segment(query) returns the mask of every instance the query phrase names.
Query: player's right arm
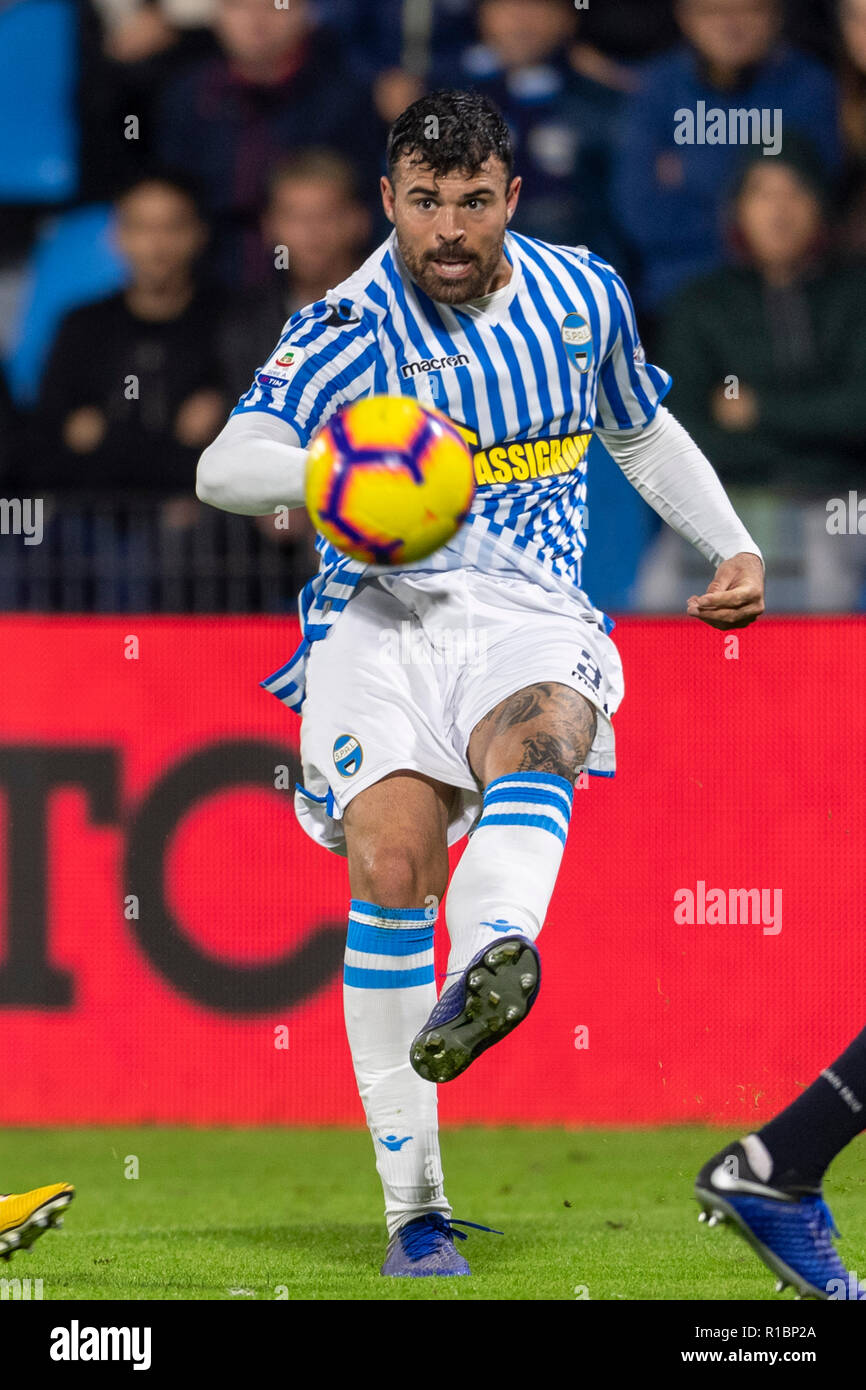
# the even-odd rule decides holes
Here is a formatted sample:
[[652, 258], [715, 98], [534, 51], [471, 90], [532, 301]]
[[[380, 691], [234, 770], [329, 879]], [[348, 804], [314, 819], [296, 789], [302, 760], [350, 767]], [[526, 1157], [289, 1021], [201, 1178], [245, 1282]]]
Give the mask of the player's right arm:
[[200, 500], [219, 509], [247, 515], [273, 514], [279, 507], [296, 508], [303, 505], [308, 443], [313, 435], [339, 407], [368, 395], [372, 389], [375, 357], [375, 331], [368, 318], [343, 300], [339, 313], [335, 302], [322, 301], [292, 316], [278, 344], [216, 439], [205, 449], [199, 461], [195, 489]]

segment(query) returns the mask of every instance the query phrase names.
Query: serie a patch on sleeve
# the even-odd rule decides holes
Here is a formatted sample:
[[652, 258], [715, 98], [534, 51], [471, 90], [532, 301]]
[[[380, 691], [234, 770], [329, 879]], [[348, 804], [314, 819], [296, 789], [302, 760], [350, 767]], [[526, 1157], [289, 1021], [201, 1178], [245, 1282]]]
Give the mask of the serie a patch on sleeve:
[[258, 384], [272, 389], [279, 389], [287, 385], [297, 369], [306, 358], [306, 352], [302, 347], [282, 347], [257, 375], [256, 379]]

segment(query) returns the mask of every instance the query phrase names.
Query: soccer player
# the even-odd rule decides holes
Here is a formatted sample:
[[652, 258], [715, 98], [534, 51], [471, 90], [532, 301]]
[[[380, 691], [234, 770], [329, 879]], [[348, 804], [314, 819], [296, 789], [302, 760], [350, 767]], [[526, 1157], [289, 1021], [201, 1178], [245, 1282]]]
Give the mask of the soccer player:
[[714, 1225], [728, 1219], [777, 1277], [777, 1293], [790, 1284], [802, 1295], [837, 1301], [866, 1301], [866, 1284], [845, 1269], [830, 1238], [838, 1232], [822, 1193], [823, 1176], [835, 1156], [866, 1128], [866, 1028], [804, 1092], [760, 1130], [726, 1146], [703, 1166], [696, 1180], [695, 1195], [702, 1208], [700, 1219]]
[[[520, 191], [507, 127], [497, 109], [478, 93], [440, 90], [408, 106], [390, 130], [381, 199], [395, 230], [354, 275], [289, 320], [277, 347], [198, 466], [198, 497], [225, 510], [258, 515], [303, 504], [307, 444], [338, 408], [372, 394], [408, 395], [435, 406], [456, 422], [473, 448], [477, 491], [468, 520], [452, 541], [424, 561], [397, 569], [362, 565], [318, 538], [322, 566], [301, 597], [303, 640], [293, 658], [262, 685], [300, 713], [303, 783], [294, 794], [298, 819], [314, 840], [347, 857], [351, 897], [344, 979], [345, 1019], [354, 1066], [384, 1190], [389, 1243], [383, 1275], [468, 1275], [444, 1190], [439, 1155], [436, 1083], [450, 1081], [527, 1017], [540, 986], [539, 936], [560, 866], [579, 773], [614, 773], [613, 715], [623, 695], [622, 670], [607, 620], [581, 590], [581, 555], [585, 544], [586, 450], [595, 431], [641, 494], [716, 567], [706, 592], [689, 599], [687, 612], [718, 629], [745, 627], [763, 612], [763, 565], [759, 550], [737, 518], [710, 464], [661, 403], [671, 380], [645, 359], [627, 290], [614, 270], [583, 247], [555, 246], [509, 232]], [[432, 957], [436, 909], [449, 881], [447, 848], [473, 831], [447, 892], [448, 984], [437, 1004]], [[440, 659], [449, 646], [469, 658], [459, 664]]]
[[20, 1194], [0, 1195], [0, 1257], [8, 1262], [16, 1249], [28, 1250], [39, 1236], [50, 1227], [60, 1227], [63, 1222], [62, 1213], [74, 1197], [75, 1189], [69, 1184], [63, 1183], [39, 1188]]

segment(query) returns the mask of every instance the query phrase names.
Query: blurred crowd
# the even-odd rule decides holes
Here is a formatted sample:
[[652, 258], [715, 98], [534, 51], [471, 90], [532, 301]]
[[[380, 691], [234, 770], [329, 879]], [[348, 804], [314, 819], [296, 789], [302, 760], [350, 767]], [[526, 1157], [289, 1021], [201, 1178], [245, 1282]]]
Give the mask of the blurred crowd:
[[[490, 93], [509, 121], [524, 187], [513, 230], [562, 244], [586, 244], [615, 264], [632, 288], [648, 354], [675, 377], [668, 404], [706, 451], [768, 559], [771, 605], [793, 611], [857, 611], [866, 607], [866, 536], [859, 533], [857, 500], [866, 491], [866, 0], [448, 0], [0, 0], [0, 493], [157, 508], [160, 529], [190, 535], [204, 523], [193, 489], [196, 460], [274, 345], [286, 317], [347, 276], [388, 232], [377, 197], [386, 128], [407, 103], [435, 86], [473, 86]], [[656, 522], [599, 449], [591, 464], [587, 588], [594, 600], [614, 609], [676, 609], [695, 588], [703, 561]], [[296, 514], [287, 529], [250, 521], [259, 552], [279, 550], [288, 602], [314, 566], [308, 523]], [[757, 144], [717, 139], [706, 128], [707, 113], [733, 108], [768, 113]], [[849, 525], [828, 529], [829, 499], [847, 499]], [[696, 117], [687, 141], [676, 113]]]

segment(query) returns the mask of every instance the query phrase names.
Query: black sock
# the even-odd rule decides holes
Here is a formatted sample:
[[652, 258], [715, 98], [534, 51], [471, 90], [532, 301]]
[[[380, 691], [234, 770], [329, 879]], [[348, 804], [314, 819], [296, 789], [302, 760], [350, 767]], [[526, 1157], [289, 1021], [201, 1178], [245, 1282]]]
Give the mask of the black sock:
[[757, 1133], [773, 1159], [772, 1183], [781, 1187], [805, 1185], [818, 1187], [830, 1162], [856, 1135], [866, 1129], [866, 1029], [864, 1029], [841, 1055], [801, 1095]]

